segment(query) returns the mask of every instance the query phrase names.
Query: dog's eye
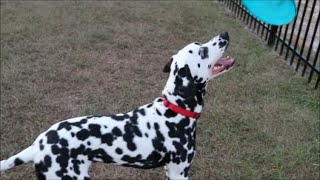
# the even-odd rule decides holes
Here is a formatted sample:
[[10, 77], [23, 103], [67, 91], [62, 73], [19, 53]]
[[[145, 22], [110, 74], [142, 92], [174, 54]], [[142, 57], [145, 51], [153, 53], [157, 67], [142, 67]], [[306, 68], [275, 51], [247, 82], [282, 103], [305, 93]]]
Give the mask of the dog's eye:
[[208, 47], [201, 47], [199, 50], [198, 54], [201, 56], [201, 59], [205, 59], [208, 58]]

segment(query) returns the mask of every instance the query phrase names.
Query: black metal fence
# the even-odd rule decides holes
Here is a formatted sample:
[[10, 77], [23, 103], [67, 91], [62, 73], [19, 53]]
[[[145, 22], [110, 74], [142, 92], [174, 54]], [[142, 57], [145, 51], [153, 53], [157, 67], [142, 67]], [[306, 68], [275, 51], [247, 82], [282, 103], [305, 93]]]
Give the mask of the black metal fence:
[[308, 83], [315, 83], [315, 88], [319, 88], [320, 76], [320, 68], [319, 55], [320, 47], [319, 27], [320, 12], [319, 14], [320, 0], [296, 0], [296, 2], [298, 13], [294, 21], [287, 25], [279, 26], [270, 25], [262, 22], [251, 15], [248, 12], [242, 4], [240, 0], [220, 0], [220, 2], [225, 4], [235, 15], [235, 16], [241, 20], [253, 31], [266, 41], [269, 47], [274, 48], [290, 65], [294, 67], [297, 72], [301, 73], [302, 76], [308, 77]]

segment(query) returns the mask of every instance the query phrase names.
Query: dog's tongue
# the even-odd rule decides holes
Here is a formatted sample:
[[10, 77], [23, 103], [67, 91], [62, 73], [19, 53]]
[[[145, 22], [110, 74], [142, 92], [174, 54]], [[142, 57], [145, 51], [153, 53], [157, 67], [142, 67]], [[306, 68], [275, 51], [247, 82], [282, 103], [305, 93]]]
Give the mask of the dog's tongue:
[[230, 65], [234, 62], [234, 59], [230, 56], [226, 56], [221, 58], [217, 61], [218, 62], [215, 64], [225, 65], [223, 66]]
[[233, 58], [230, 56], [227, 56], [220, 58], [214, 65], [212, 69], [212, 73], [215, 74], [217, 74], [221, 72], [225, 69], [229, 69], [234, 63], [234, 58]]

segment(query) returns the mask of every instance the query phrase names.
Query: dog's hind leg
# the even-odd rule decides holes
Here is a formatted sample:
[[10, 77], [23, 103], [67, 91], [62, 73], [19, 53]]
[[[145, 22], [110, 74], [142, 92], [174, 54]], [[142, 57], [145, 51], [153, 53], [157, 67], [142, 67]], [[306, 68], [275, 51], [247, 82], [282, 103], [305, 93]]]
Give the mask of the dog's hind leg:
[[178, 164], [176, 163], [171, 162], [165, 166], [168, 172], [165, 174], [167, 175], [167, 179], [172, 180], [186, 180], [188, 179], [188, 175], [189, 169], [191, 164], [187, 163], [182, 163], [182, 162]]

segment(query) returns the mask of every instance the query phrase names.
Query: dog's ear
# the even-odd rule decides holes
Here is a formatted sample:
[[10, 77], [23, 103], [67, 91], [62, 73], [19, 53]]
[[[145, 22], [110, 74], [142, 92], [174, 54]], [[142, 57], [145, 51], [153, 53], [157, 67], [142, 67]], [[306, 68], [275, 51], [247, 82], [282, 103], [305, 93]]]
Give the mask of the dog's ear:
[[171, 60], [164, 66], [163, 71], [163, 72], [168, 73], [170, 73], [171, 69], [170, 67], [172, 63], [173, 59], [172, 57]]
[[189, 65], [185, 65], [184, 67], [179, 69], [175, 78], [175, 83], [174, 94], [178, 95], [186, 99], [189, 99], [194, 97], [195, 95], [196, 97], [196, 87], [188, 66]]

